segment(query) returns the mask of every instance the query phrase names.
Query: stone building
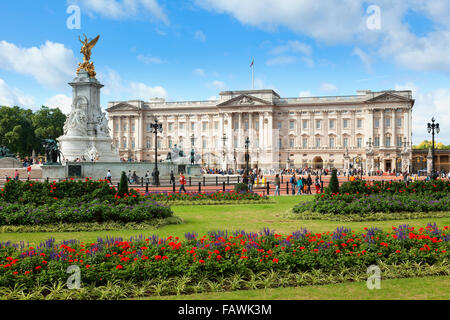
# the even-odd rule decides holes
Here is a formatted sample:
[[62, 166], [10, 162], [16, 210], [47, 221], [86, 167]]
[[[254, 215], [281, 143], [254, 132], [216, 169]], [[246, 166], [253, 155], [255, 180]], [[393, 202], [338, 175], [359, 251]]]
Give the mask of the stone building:
[[187, 152], [193, 148], [202, 155], [201, 165], [212, 168], [245, 168], [246, 137], [249, 139], [250, 166], [262, 168], [298, 168], [303, 167], [347, 169], [354, 167], [372, 171], [409, 170], [411, 166], [412, 110], [414, 103], [411, 91], [358, 91], [356, 95], [349, 96], [282, 98], [274, 90], [222, 91], [218, 100], [206, 101], [168, 102], [162, 99], [109, 102], [107, 109], [112, 136], [122, 159], [137, 161], [154, 161], [155, 136], [150, 126], [156, 119], [163, 124], [163, 131], [158, 136], [158, 160], [165, 159], [169, 150], [176, 144]]

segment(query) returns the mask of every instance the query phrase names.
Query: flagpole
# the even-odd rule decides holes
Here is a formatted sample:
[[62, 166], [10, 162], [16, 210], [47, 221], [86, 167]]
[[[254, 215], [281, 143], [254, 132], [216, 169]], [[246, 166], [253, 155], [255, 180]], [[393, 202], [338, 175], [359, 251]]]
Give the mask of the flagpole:
[[254, 90], [254, 58], [252, 61], [252, 90]]

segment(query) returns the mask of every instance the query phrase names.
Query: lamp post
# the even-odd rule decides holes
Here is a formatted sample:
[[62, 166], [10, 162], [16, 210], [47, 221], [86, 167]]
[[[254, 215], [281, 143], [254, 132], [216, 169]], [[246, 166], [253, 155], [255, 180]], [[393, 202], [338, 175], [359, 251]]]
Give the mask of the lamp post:
[[236, 174], [237, 168], [237, 163], [236, 154], [236, 150], [234, 147], [234, 166], [235, 168], [234, 169]]
[[435, 130], [437, 134], [441, 131], [440, 130], [439, 123], [435, 123], [435, 121], [434, 116], [431, 121], [433, 122], [429, 123], [428, 123], [427, 127], [428, 133], [432, 133], [432, 167], [431, 178], [435, 180], [437, 177], [437, 175], [435, 173]]
[[225, 133], [224, 133], [222, 138], [221, 138], [223, 142], [223, 149], [222, 153], [223, 157], [223, 163], [225, 167], [224, 169], [226, 170], [228, 169], [227, 166], [225, 159], [226, 153], [226, 142], [227, 138]]
[[249, 146], [250, 142], [249, 137], [246, 137], [245, 143], [246, 155], [245, 153], [246, 169], [246, 173], [248, 176], [249, 168]]
[[155, 122], [150, 124], [152, 131], [155, 135], [155, 167], [153, 177], [153, 182], [155, 186], [159, 186], [159, 173], [157, 164], [158, 162], [158, 137], [157, 139], [158, 132], [162, 133], [162, 124], [158, 122], [158, 118], [155, 118]]
[[193, 133], [191, 136], [191, 148], [190, 159], [191, 165], [194, 165], [195, 163], [195, 151], [194, 147], [195, 141], [195, 137]]

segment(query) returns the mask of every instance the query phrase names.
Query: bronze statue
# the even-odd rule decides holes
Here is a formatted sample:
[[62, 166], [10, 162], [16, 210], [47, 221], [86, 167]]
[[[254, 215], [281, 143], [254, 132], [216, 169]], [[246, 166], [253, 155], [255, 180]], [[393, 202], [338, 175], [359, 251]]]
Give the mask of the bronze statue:
[[83, 44], [80, 53], [83, 54], [83, 63], [79, 63], [79, 67], [76, 72], [80, 72], [82, 70], [86, 70], [88, 73], [90, 77], [95, 78], [96, 74], [93, 62], [90, 62], [91, 52], [93, 48], [97, 43], [100, 37], [99, 35], [95, 38], [93, 40], [89, 41], [85, 34], [84, 36], [85, 38], [83, 41], [79, 36], [79, 41]]
[[[44, 164], [60, 164], [61, 162], [61, 153], [55, 140], [51, 139], [42, 139], [42, 140], [46, 154], [46, 158], [47, 162]], [[59, 158], [59, 163], [58, 161]]]
[[0, 158], [16, 158], [16, 156], [10, 152], [9, 148], [8, 148], [5, 146], [0, 146]]

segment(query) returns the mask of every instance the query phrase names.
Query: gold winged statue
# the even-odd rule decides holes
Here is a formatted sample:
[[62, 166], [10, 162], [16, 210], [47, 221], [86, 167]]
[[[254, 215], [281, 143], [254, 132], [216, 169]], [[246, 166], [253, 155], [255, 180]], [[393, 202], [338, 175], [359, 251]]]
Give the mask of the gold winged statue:
[[79, 68], [78, 66], [77, 72], [80, 72], [82, 70], [86, 70], [88, 73], [90, 77], [95, 78], [96, 74], [93, 62], [90, 62], [91, 52], [92, 48], [96, 45], [100, 37], [99, 35], [95, 38], [93, 40], [89, 41], [85, 34], [84, 36], [85, 40], [81, 40], [79, 36], [79, 41], [83, 44], [80, 53], [83, 54], [83, 63], [79, 63]]

